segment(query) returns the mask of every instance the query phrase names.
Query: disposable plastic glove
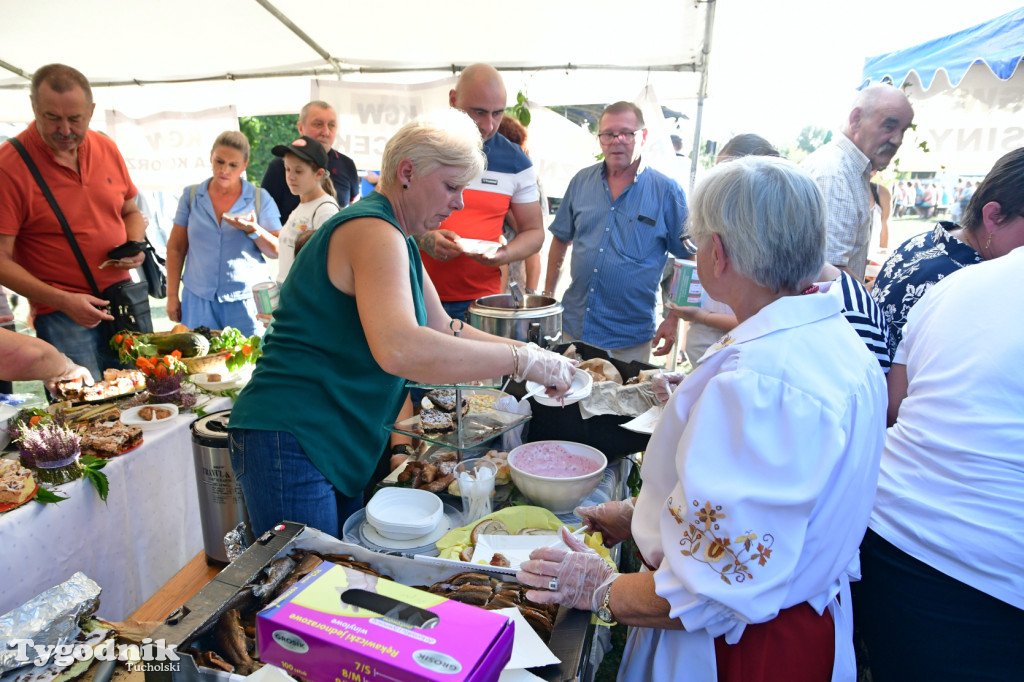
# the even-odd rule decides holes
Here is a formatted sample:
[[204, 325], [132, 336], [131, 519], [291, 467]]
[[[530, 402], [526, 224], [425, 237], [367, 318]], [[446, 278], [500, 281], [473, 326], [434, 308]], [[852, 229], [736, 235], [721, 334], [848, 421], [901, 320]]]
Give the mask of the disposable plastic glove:
[[534, 343], [518, 346], [520, 372], [515, 378], [520, 381], [525, 380], [530, 380], [547, 387], [547, 396], [556, 398], [567, 393], [572, 384], [576, 362], [556, 353], [541, 348]]
[[605, 502], [594, 506], [578, 507], [574, 510], [576, 515], [582, 519], [589, 531], [601, 531], [604, 545], [610, 547], [631, 537], [631, 522], [634, 510], [634, 504], [632, 499]]
[[65, 355], [64, 357], [65, 367], [61, 374], [44, 380], [44, 384], [46, 388], [51, 394], [55, 395], [56, 384], [61, 381], [76, 380], [80, 381], [86, 385], [92, 385], [94, 381], [92, 376], [88, 369], [78, 365]]
[[[516, 576], [519, 582], [525, 585], [541, 589], [528, 590], [525, 597], [540, 604], [556, 603], [567, 607], [595, 611], [603, 598], [603, 587], [618, 577], [619, 573], [600, 556], [563, 527], [562, 539], [570, 549], [547, 547], [537, 549], [531, 553], [530, 560], [523, 562]], [[557, 579], [557, 590], [547, 590], [553, 577]]]
[[653, 376], [652, 381], [653, 390], [655, 395], [662, 404], [666, 404], [672, 393], [687, 376], [685, 373], [677, 372], [661, 372]]

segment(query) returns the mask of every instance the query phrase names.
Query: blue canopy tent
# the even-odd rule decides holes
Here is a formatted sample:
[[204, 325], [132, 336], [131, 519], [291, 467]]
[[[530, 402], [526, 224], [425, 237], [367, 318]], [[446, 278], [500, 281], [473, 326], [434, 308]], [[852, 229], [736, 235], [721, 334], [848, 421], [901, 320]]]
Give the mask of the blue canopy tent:
[[1024, 59], [1024, 7], [981, 24], [913, 47], [866, 59], [863, 71], [864, 84], [889, 82], [905, 91], [915, 110], [916, 140], [906, 139], [898, 157], [900, 171], [919, 171], [950, 175], [984, 175], [1000, 156], [1024, 144], [1024, 68], [1018, 68]]
[[999, 80], [1009, 80], [1024, 56], [1024, 7], [999, 17], [975, 26], [916, 46], [866, 59], [863, 74], [865, 82], [891, 82], [899, 88], [911, 72], [915, 73], [924, 89], [930, 88], [938, 70], [944, 70], [951, 85], [958, 86], [971, 66], [983, 62]]

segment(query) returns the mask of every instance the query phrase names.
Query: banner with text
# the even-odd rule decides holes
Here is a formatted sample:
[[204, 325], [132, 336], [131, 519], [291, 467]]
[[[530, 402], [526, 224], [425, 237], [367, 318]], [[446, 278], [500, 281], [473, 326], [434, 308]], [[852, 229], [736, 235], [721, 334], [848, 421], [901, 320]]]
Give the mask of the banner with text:
[[135, 119], [113, 110], [106, 111], [106, 133], [114, 140], [126, 162], [130, 176], [140, 190], [172, 192], [180, 194], [184, 186], [198, 183], [211, 175], [210, 156], [212, 144], [218, 135], [225, 130], [240, 130], [235, 106], [226, 106], [195, 112], [163, 112]]
[[317, 80], [312, 83], [312, 99], [326, 101], [333, 106], [338, 116], [338, 128], [334, 148], [352, 159], [360, 170], [379, 170], [385, 143], [403, 125], [421, 114], [449, 106], [449, 91], [455, 86], [455, 77], [418, 85], [396, 85], [377, 83], [337, 82]]

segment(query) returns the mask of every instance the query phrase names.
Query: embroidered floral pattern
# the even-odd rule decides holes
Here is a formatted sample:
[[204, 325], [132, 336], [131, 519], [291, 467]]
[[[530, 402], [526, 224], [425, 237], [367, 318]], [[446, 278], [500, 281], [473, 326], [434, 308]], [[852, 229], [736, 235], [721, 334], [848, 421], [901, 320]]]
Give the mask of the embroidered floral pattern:
[[748, 531], [730, 540], [728, 534], [722, 531], [720, 522], [727, 517], [721, 505], [712, 506], [709, 500], [702, 505], [696, 500], [691, 501], [693, 521], [687, 521], [688, 511], [673, 505], [673, 499], [668, 499], [668, 510], [675, 521], [686, 528], [680, 541], [682, 555], [703, 563], [716, 572], [726, 584], [740, 583], [754, 579], [753, 569], [757, 566], [764, 567], [771, 558], [774, 537], [767, 533], [760, 536], [756, 532]]
[[728, 333], [719, 339], [719, 341], [715, 344], [714, 348], [716, 351], [735, 342], [735, 340], [732, 336]]

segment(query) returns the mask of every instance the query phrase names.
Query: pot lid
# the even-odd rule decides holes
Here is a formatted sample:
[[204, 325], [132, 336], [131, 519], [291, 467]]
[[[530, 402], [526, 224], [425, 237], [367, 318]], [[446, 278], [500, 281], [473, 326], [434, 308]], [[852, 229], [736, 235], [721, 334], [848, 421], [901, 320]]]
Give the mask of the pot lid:
[[213, 447], [227, 447], [228, 441], [228, 432], [230, 409], [208, 414], [195, 420], [190, 426], [194, 442], [203, 445]]

